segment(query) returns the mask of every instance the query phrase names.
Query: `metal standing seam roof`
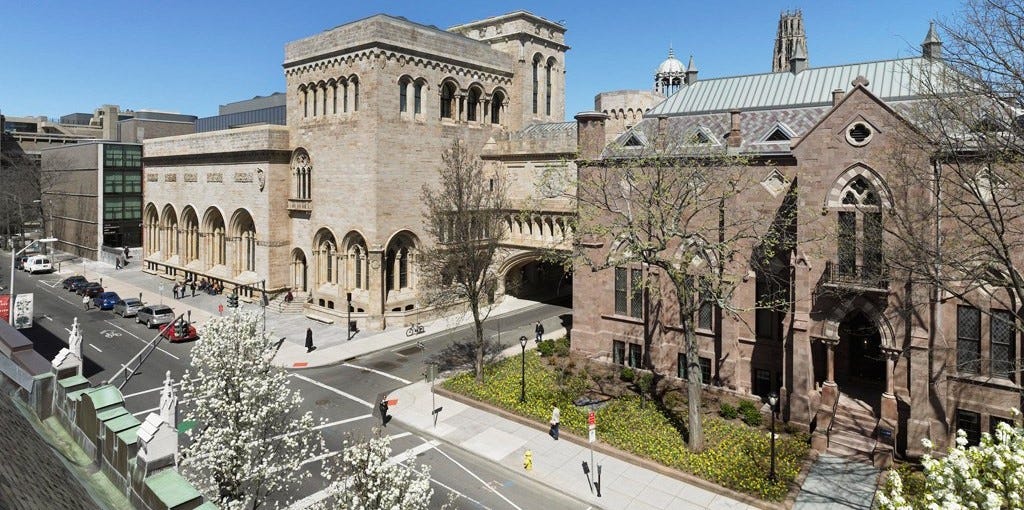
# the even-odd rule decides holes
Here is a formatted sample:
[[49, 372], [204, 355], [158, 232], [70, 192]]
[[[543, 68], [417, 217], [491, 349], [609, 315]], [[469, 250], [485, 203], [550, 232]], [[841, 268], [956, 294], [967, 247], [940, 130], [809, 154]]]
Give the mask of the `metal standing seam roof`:
[[77, 386], [81, 384], [87, 384], [90, 382], [86, 378], [80, 375], [73, 376], [58, 380], [58, 383], [61, 387], [66, 388]]
[[201, 495], [191, 484], [174, 469], [165, 469], [145, 479], [145, 484], [160, 501], [168, 508], [173, 508], [197, 498]]
[[700, 113], [721, 112], [733, 110], [747, 111], [761, 109], [787, 108], [831, 104], [833, 89], [848, 91], [853, 80], [861, 75], [869, 81], [867, 88], [876, 96], [886, 101], [921, 97], [923, 83], [938, 84], [945, 66], [938, 60], [931, 60], [921, 57], [906, 58], [808, 69], [796, 74], [784, 72], [706, 79], [687, 85], [645, 114], [646, 118]]
[[123, 406], [113, 408], [97, 413], [97, 419], [102, 422], [104, 422], [122, 416], [129, 414], [128, 413], [127, 409]]
[[94, 409], [102, 409], [115, 404], [123, 404], [124, 401], [121, 392], [115, 387], [111, 385], [105, 385], [86, 392], [89, 396], [93, 404]]
[[115, 432], [118, 433], [134, 427], [136, 428], [142, 424], [132, 415], [121, 415], [105, 423], [106, 428]]

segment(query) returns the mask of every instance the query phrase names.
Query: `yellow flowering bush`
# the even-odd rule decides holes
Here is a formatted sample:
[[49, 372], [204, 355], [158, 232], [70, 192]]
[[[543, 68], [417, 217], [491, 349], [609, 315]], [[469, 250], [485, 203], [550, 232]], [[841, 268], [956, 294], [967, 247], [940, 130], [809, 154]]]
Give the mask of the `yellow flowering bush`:
[[[695, 454], [686, 449], [686, 410], [665, 412], [650, 404], [642, 405], [640, 396], [626, 396], [614, 400], [598, 412], [598, 438], [609, 445], [692, 474], [726, 487], [770, 501], [782, 501], [788, 490], [788, 484], [795, 479], [808, 452], [807, 436], [799, 434], [791, 437], [778, 436], [776, 442], [776, 470], [778, 482], [768, 480], [770, 457], [770, 435], [766, 430], [724, 420], [709, 414], [704, 419], [706, 446], [704, 451]], [[560, 386], [553, 368], [544, 363], [535, 355], [526, 355], [526, 403], [520, 403], [520, 358], [510, 358], [485, 367], [484, 384], [477, 384], [471, 373], [457, 375], [443, 383], [447, 389], [503, 408], [514, 413], [547, 423], [553, 405], [561, 408], [561, 423], [564, 430], [583, 436], [587, 435], [586, 416], [588, 409], [573, 405], [573, 400], [589, 390], [586, 378], [571, 375]]]

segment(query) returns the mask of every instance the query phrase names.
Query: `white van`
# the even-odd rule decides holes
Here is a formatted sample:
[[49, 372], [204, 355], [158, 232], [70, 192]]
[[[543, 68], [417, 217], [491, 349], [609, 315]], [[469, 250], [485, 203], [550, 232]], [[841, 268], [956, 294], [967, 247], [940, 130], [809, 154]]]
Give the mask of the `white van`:
[[29, 258], [24, 264], [24, 270], [32, 274], [43, 272], [52, 272], [53, 268], [50, 260], [47, 256], [37, 255]]

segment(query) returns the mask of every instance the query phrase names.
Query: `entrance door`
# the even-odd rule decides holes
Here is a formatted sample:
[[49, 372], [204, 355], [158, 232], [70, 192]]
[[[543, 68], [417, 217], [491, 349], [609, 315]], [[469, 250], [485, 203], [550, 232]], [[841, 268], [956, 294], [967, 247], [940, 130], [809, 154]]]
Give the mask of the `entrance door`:
[[885, 360], [881, 348], [881, 339], [879, 331], [872, 321], [862, 311], [854, 311], [849, 314], [839, 326], [840, 344], [847, 344], [847, 374], [852, 382], [873, 385], [885, 385]]

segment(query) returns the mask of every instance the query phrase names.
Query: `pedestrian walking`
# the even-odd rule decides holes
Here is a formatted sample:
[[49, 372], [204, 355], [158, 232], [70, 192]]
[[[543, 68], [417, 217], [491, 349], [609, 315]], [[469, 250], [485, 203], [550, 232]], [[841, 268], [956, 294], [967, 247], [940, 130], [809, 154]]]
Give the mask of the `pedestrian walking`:
[[82, 302], [85, 310], [87, 311], [91, 308], [90, 307], [91, 300], [87, 293], [83, 295], [83, 300]]
[[127, 246], [123, 246], [123, 253], [125, 260], [126, 260], [130, 259], [130, 254], [129, 250]]
[[316, 348], [313, 343], [313, 334], [311, 328], [307, 328], [305, 342], [305, 346], [307, 349], [307, 354]]
[[542, 339], [542, 337], [544, 333], [544, 329], [540, 321], [537, 321], [535, 327], [536, 342], [539, 343]]
[[554, 406], [552, 412], [550, 424], [551, 425], [550, 432], [551, 437], [555, 440], [559, 440], [560, 409], [556, 406]]
[[115, 256], [115, 268], [116, 270], [120, 270], [121, 268], [121, 257], [119, 254], [116, 258]]
[[175, 283], [175, 284], [172, 289], [172, 292], [174, 299], [178, 299], [179, 295], [179, 284]]
[[195, 280], [193, 280], [190, 285], [191, 293], [191, 297], [195, 297], [197, 286]]

